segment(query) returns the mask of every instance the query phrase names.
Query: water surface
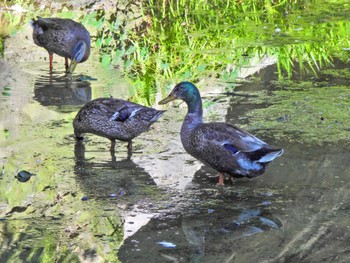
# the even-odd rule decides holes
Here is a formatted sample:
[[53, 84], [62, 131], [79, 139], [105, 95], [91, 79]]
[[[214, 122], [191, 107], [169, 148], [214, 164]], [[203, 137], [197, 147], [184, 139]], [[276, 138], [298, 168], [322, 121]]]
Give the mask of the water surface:
[[[110, 156], [108, 139], [87, 135], [83, 142], [74, 140], [72, 121], [79, 108], [89, 100], [103, 96], [135, 99], [136, 81], [120, 74], [119, 70], [99, 62], [100, 57], [96, 50], [88, 61], [78, 66], [73, 78], [66, 76], [62, 59], [55, 57], [54, 71], [49, 73], [46, 51], [33, 45], [29, 25], [23, 25], [23, 30], [8, 39], [4, 58], [0, 60], [0, 226], [0, 262], [263, 262], [347, 262], [350, 254], [347, 244], [350, 237], [349, 188], [349, 149], [350, 125], [345, 115], [350, 112], [349, 63], [346, 59], [333, 59], [332, 63], [316, 69], [318, 73], [300, 71], [299, 65], [292, 68], [293, 78], [281, 81], [274, 56], [248, 58], [252, 65], [240, 69], [235, 77], [212, 78], [222, 72], [195, 81], [204, 97], [205, 119], [209, 121], [226, 121], [245, 128], [270, 143], [285, 149], [285, 153], [270, 165], [265, 175], [251, 180], [243, 179], [227, 180], [222, 194], [218, 190], [213, 171], [188, 155], [182, 147], [179, 132], [186, 109], [183, 104], [178, 107], [168, 107], [166, 113], [151, 129], [134, 140], [133, 156], [128, 160], [125, 142], [117, 142], [116, 156]], [[22, 169], [34, 174], [27, 183], [20, 182], [14, 177]], [[144, 101], [157, 101], [172, 85], [168, 84], [149, 98], [144, 94]], [[278, 42], [282, 35], [275, 32], [269, 45], [283, 47], [285, 42]], [[297, 40], [319, 42], [314, 34]], [[192, 32], [194, 38], [200, 38], [209, 32]], [[227, 72], [232, 73], [232, 65], [227, 65]], [[334, 17], [343, 23], [342, 15]], [[307, 14], [307, 20], [312, 20], [312, 14]], [[178, 73], [171, 82], [183, 75]]]

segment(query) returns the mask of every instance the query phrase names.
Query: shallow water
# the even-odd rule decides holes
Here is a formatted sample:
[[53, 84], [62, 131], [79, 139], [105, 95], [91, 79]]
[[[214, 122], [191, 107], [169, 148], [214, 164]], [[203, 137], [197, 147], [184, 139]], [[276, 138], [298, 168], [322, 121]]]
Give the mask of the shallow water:
[[[0, 226], [0, 262], [165, 262], [347, 262], [350, 255], [348, 241], [350, 237], [349, 166], [350, 159], [348, 142], [328, 142], [307, 140], [308, 130], [301, 133], [289, 128], [266, 128], [250, 114], [253, 110], [269, 108], [273, 103], [274, 94], [288, 89], [289, 85], [277, 82], [277, 67], [272, 63], [242, 70], [240, 75], [248, 78], [234, 81], [235, 89], [231, 90], [233, 83], [206, 79], [207, 83], [200, 82], [204, 97], [206, 119], [212, 121], [226, 121], [243, 127], [272, 144], [284, 148], [286, 153], [268, 166], [267, 173], [259, 178], [227, 180], [222, 194], [217, 190], [215, 172], [186, 154], [179, 139], [179, 131], [186, 110], [183, 106], [167, 108], [167, 112], [151, 129], [134, 140], [133, 156], [128, 160], [126, 143], [118, 142], [116, 156], [110, 156], [108, 140], [91, 135], [86, 136], [83, 142], [74, 140], [72, 121], [79, 108], [94, 97], [111, 96], [127, 99], [131, 88], [130, 79], [120, 77], [113, 68], [101, 67], [96, 53], [89, 61], [78, 66], [72, 79], [64, 74], [63, 60], [55, 56], [54, 73], [49, 72], [45, 51], [33, 46], [28, 29], [11, 38], [4, 59], [0, 61]], [[320, 71], [318, 79], [311, 74], [295, 74], [292, 80], [303, 88], [290, 91], [291, 96], [303, 91], [306, 82], [312, 82], [315, 87], [328, 87], [343, 86], [345, 91], [329, 99], [329, 105], [350, 105], [349, 80], [343, 72], [349, 69], [348, 63], [335, 60], [328, 68], [335, 71], [330, 75]], [[266, 122], [274, 118], [280, 124], [290, 124], [295, 116], [282, 113], [266, 117]], [[27, 183], [20, 182], [14, 177], [22, 169], [34, 174]], [[324, 113], [319, 113], [330, 132], [335, 128], [329, 123], [337, 119]], [[350, 127], [338, 129], [349, 138]], [[316, 122], [319, 129], [328, 130]]]
[[[273, 134], [265, 133], [267, 141], [285, 148], [285, 154], [271, 164], [266, 174], [253, 180], [238, 179], [232, 184], [226, 182], [223, 195], [218, 192], [215, 179], [210, 179], [208, 175], [215, 175], [215, 171], [203, 166], [184, 152], [179, 139], [178, 132], [185, 108], [169, 108], [167, 113], [152, 129], [135, 140], [133, 157], [128, 161], [125, 143], [117, 143], [117, 154], [113, 159], [108, 150], [109, 142], [102, 138], [88, 135], [84, 143], [75, 141], [72, 134], [71, 120], [81, 104], [90, 99], [93, 93], [92, 87], [99, 87], [99, 77], [93, 74], [98, 80], [88, 81], [69, 80], [60, 73], [38, 75], [30, 73], [11, 86], [12, 96], [2, 96], [1, 118], [3, 136], [1, 140], [3, 173], [1, 182], [2, 204], [1, 261], [23, 259], [34, 262], [44, 255], [62, 260], [78, 261], [99, 260], [107, 257], [109, 261], [136, 262], [317, 262], [345, 262], [349, 256], [347, 241], [349, 237], [349, 168], [345, 165], [350, 162], [348, 148], [338, 145], [312, 145], [275, 141]], [[233, 123], [244, 122], [244, 112], [263, 105], [257, 104], [248, 104], [238, 96], [213, 95], [208, 93], [207, 100], [215, 100], [229, 111], [225, 118]], [[259, 81], [249, 81], [236, 90], [254, 93], [254, 86], [259, 87], [264, 80], [263, 76], [275, 67], [269, 67], [260, 71]], [[14, 177], [17, 171], [24, 169], [36, 174], [26, 183], [20, 183]]]
[[[265, 175], [251, 180], [237, 178], [231, 186], [227, 181], [223, 195], [219, 194], [215, 186], [216, 180], [210, 180], [207, 175], [215, 175], [214, 171], [203, 166], [193, 173], [193, 178], [182, 190], [175, 193], [176, 206], [173, 211], [163, 213], [154, 217], [134, 235], [126, 239], [119, 252], [121, 262], [142, 262], [148, 260], [156, 262], [346, 262], [349, 256], [346, 241], [349, 237], [349, 179], [350, 170], [346, 165], [349, 160], [348, 147], [339, 144], [317, 145], [294, 142], [276, 141], [272, 135], [265, 131], [266, 140], [273, 144], [277, 144], [285, 149], [284, 155], [273, 162]], [[226, 119], [235, 124], [245, 112], [257, 107], [265, 107], [260, 104], [247, 104], [248, 97], [242, 101], [241, 96], [233, 96], [229, 102]], [[272, 80], [264, 78], [276, 69], [273, 65], [262, 70], [254, 76], [260, 81], [254, 81], [244, 84], [237, 90], [238, 95], [242, 91], [251, 95], [260, 89], [261, 84]], [[168, 156], [168, 162], [176, 162], [177, 156]], [[189, 163], [192, 158], [188, 157], [181, 163], [181, 166]], [[172, 172], [175, 176], [183, 172]], [[160, 241], [169, 242], [164, 245]]]

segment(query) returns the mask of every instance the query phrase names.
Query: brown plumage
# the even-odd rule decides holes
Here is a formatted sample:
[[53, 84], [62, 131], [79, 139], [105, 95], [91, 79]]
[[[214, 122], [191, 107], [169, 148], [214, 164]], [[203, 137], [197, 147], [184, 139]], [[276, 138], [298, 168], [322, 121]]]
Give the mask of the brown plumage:
[[181, 138], [183, 146], [188, 153], [219, 172], [219, 184], [223, 185], [223, 175], [226, 173], [233, 177], [254, 177], [264, 174], [267, 164], [283, 153], [283, 149], [276, 149], [254, 136], [236, 126], [225, 123], [203, 123], [202, 102], [198, 89], [191, 82], [181, 82], [175, 86], [170, 95], [159, 103], [164, 104], [173, 100], [178, 99], [185, 101], [188, 107], [188, 112], [184, 120], [181, 130]]
[[[72, 74], [77, 63], [81, 63], [87, 60], [90, 54], [90, 35], [83, 25], [70, 19], [54, 18], [45, 18], [37, 17], [37, 20], [33, 19], [30, 21], [33, 28], [33, 39], [35, 44], [46, 49], [48, 51], [50, 60], [50, 71], [52, 71], [52, 59], [54, 53], [65, 58], [65, 62], [66, 70]], [[68, 59], [72, 60], [68, 70]]]
[[90, 133], [110, 139], [112, 143], [111, 146], [111, 151], [114, 151], [115, 144], [115, 140], [126, 141], [128, 142], [128, 148], [131, 152], [132, 143], [132, 139], [149, 129], [149, 127], [161, 117], [165, 111], [161, 111], [124, 100], [112, 98], [98, 98], [86, 103], [78, 112], [73, 122], [74, 131], [75, 135], [78, 139], [82, 139], [82, 134], [86, 133]]

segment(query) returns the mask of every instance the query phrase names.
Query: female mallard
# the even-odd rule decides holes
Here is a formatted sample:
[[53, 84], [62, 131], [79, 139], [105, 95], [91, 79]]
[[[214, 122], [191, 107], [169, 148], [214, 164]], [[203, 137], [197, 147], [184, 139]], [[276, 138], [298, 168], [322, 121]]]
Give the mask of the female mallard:
[[[54, 18], [45, 18], [37, 17], [37, 20], [33, 19], [30, 21], [33, 28], [33, 39], [35, 44], [46, 49], [49, 53], [50, 71], [52, 71], [52, 61], [54, 53], [65, 58], [65, 63], [66, 71], [72, 74], [77, 64], [86, 61], [90, 54], [90, 35], [83, 25], [70, 19]], [[68, 57], [71, 61], [68, 70]]]
[[182, 143], [185, 149], [189, 154], [215, 169], [219, 172], [219, 185], [223, 185], [224, 177], [224, 172], [233, 177], [255, 177], [263, 174], [268, 163], [283, 153], [283, 149], [274, 149], [266, 143], [245, 131], [235, 126], [225, 123], [215, 122], [217, 123], [203, 123], [202, 102], [200, 94], [197, 88], [191, 82], [181, 82], [175, 86], [171, 93], [166, 98], [159, 102], [159, 104], [164, 104], [176, 99], [184, 100], [188, 107], [188, 111], [181, 128], [181, 137]]
[[82, 139], [82, 133], [90, 133], [107, 138], [111, 140], [111, 152], [114, 153], [115, 145], [115, 139], [128, 142], [128, 154], [131, 155], [132, 139], [149, 129], [149, 127], [161, 117], [165, 111], [161, 111], [124, 100], [112, 98], [98, 98], [86, 103], [78, 112], [73, 122], [74, 132], [77, 139]]

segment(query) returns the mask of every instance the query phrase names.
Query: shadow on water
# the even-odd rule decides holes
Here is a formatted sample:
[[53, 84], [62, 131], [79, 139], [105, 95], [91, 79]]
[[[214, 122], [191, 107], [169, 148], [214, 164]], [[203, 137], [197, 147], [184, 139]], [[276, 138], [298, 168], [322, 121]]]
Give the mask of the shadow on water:
[[[270, 202], [274, 197], [266, 188], [253, 190], [249, 189], [249, 180], [239, 180], [234, 188], [226, 185], [224, 194], [220, 194], [212, 180], [208, 179], [208, 175], [213, 175], [213, 169], [203, 166], [194, 174], [192, 182], [181, 192], [168, 189], [168, 191], [173, 193], [173, 199], [169, 206], [174, 208], [171, 212], [167, 211], [154, 216], [133, 235], [126, 238], [118, 253], [119, 258], [124, 262], [144, 262], [148, 261], [157, 262], [231, 262], [240, 248], [239, 244], [257, 234], [267, 233], [271, 231], [279, 231], [283, 230], [283, 224], [279, 217], [274, 215], [279, 213]], [[235, 247], [235, 249], [226, 249]]]
[[35, 79], [34, 86], [34, 99], [38, 101], [41, 105], [46, 106], [56, 106], [60, 107], [65, 106], [82, 105], [86, 103], [92, 99], [91, 83], [88, 81], [81, 81], [76, 77], [72, 78], [66, 75], [60, 75], [54, 72], [40, 75]]
[[[85, 159], [85, 148], [83, 140], [77, 140], [74, 147], [75, 157], [75, 169], [76, 179], [83, 190], [89, 198], [118, 198], [126, 196], [142, 196], [142, 188], [150, 186], [155, 186], [155, 183], [148, 173], [128, 158], [117, 160], [115, 155], [111, 156], [110, 160], [95, 160], [94, 156], [90, 159]], [[99, 155], [99, 151], [92, 152], [95, 156]]]

